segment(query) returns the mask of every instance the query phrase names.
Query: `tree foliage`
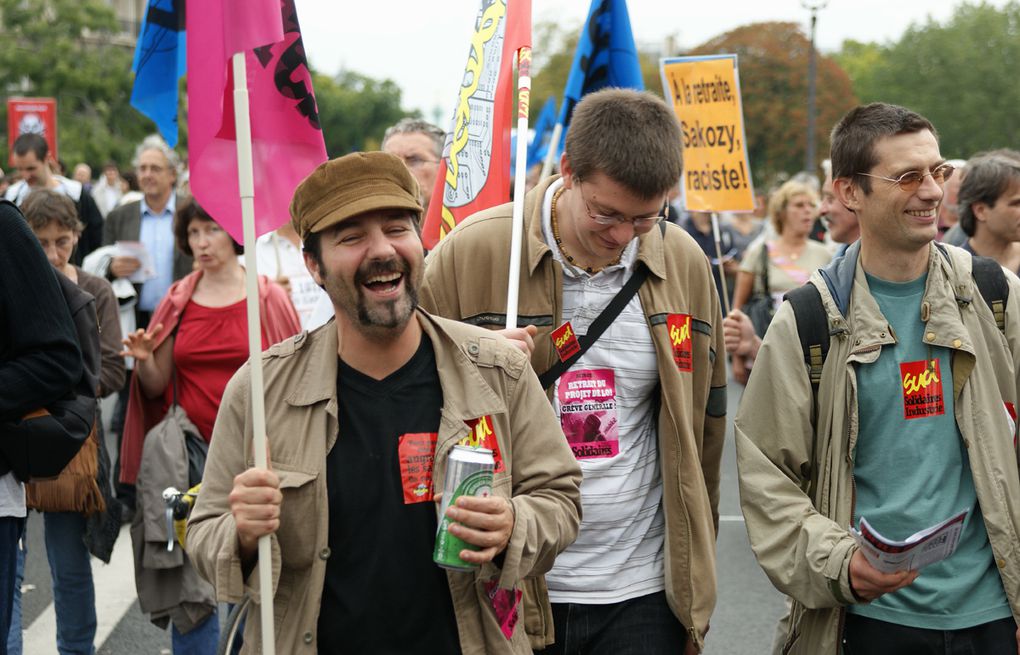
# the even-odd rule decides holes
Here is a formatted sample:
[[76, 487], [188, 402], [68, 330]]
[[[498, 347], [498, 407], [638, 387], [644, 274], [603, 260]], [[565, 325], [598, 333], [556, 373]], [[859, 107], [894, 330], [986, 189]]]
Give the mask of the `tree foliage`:
[[[811, 42], [796, 23], [769, 22], [743, 26], [709, 40], [690, 51], [687, 55], [737, 54], [748, 154], [756, 185], [763, 188], [771, 185], [780, 174], [798, 172], [804, 165], [807, 135], [808, 60]], [[834, 59], [816, 53], [817, 73], [816, 98], [816, 147], [815, 160], [819, 162], [828, 156], [830, 130], [837, 120], [857, 102], [849, 77]]]
[[[104, 0], [0, 0], [0, 92], [5, 97], [19, 95], [57, 98], [58, 155], [71, 166], [80, 161], [89, 162], [96, 168], [108, 159], [114, 159], [123, 165], [130, 159], [135, 145], [144, 135], [153, 131], [151, 123], [128, 105], [133, 77], [131, 71], [133, 51], [129, 44], [113, 44], [120, 30], [113, 12]], [[4, 129], [0, 139], [0, 151], [8, 152], [7, 133]], [[6, 125], [6, 100], [0, 108], [0, 125]]]
[[848, 71], [863, 102], [882, 101], [907, 106], [931, 120], [940, 133], [942, 154], [948, 157], [968, 157], [978, 151], [1006, 146], [1015, 147], [1020, 140], [1020, 87], [1014, 74], [1020, 58], [1020, 3], [1013, 1], [998, 9], [986, 3], [960, 5], [944, 25], [929, 19], [927, 23], [912, 25], [897, 42], [884, 46], [847, 41], [838, 57]]
[[386, 129], [400, 119], [411, 114], [401, 109], [401, 90], [392, 80], [377, 80], [349, 70], [343, 70], [334, 77], [314, 73], [313, 81], [326, 147], [330, 157], [337, 157], [355, 151], [378, 149]]

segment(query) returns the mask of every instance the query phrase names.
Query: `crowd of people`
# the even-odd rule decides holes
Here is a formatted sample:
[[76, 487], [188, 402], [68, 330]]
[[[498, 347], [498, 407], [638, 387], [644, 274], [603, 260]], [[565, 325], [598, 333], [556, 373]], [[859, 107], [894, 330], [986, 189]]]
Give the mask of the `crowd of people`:
[[[323, 163], [295, 189], [288, 223], [256, 240], [268, 468], [255, 467], [242, 248], [187, 192], [179, 155], [156, 136], [139, 143], [132, 165], [138, 196], [127, 198], [117, 164], [106, 164], [99, 182], [80, 164], [69, 179], [51, 170], [45, 139], [27, 133], [11, 144], [16, 175], [0, 205], [0, 434], [60, 397], [82, 375], [82, 346], [57, 284], [62, 275], [95, 297], [102, 357], [95, 397], [118, 396], [115, 407], [56, 480], [24, 480], [0, 466], [0, 655], [22, 652], [19, 589], [24, 567], [26, 510], [43, 511], [60, 653], [94, 653], [97, 620], [89, 557], [108, 560], [122, 522], [130, 522], [140, 605], [155, 624], [171, 629], [174, 654], [215, 653], [221, 636], [217, 604], [258, 600], [258, 540], [271, 539], [277, 653], [701, 653], [716, 603], [716, 550], [728, 372], [746, 386], [734, 424], [741, 502], [752, 549], [770, 581], [789, 599], [772, 651], [805, 655], [848, 653], [1020, 653], [1020, 481], [1016, 418], [1020, 331], [1020, 153], [1002, 148], [957, 161], [942, 158], [935, 125], [906, 108], [878, 103], [852, 109], [834, 128], [824, 175], [797, 174], [770, 193], [762, 220], [724, 216], [717, 244], [710, 214], [684, 212], [675, 202], [684, 164], [673, 110], [651, 94], [610, 88], [585, 96], [573, 112], [558, 170], [526, 192], [517, 326], [506, 326], [512, 204], [472, 215], [426, 254], [419, 233], [442, 156], [444, 133], [421, 120], [404, 119], [385, 133], [381, 152], [353, 153]], [[966, 509], [955, 554], [921, 569], [884, 572], [865, 556], [852, 531], [864, 519], [882, 534], [903, 538]], [[487, 447], [496, 462], [489, 494], [459, 497], [438, 517], [443, 479], [455, 444]], [[173, 540], [160, 493], [170, 483], [189, 486], [201, 479], [187, 528]], [[432, 561], [437, 525], [447, 518], [470, 570], [443, 570]], [[234, 650], [261, 652], [261, 616], [249, 611]], [[116, 451], [107, 452], [102, 425], [117, 433]]]

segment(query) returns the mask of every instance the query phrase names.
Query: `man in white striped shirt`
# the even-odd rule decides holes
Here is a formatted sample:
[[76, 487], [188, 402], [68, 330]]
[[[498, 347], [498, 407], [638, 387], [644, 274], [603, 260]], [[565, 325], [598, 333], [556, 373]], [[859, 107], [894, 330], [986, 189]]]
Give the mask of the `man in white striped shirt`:
[[[582, 468], [582, 523], [577, 541], [560, 555], [546, 577], [555, 637], [538, 625], [528, 625], [534, 647], [549, 653], [699, 653], [715, 600], [714, 545], [717, 520], [719, 466], [725, 420], [725, 386], [720, 307], [709, 265], [701, 249], [683, 230], [665, 221], [668, 191], [678, 185], [682, 167], [679, 126], [670, 108], [652, 95], [614, 88], [586, 96], [575, 108], [561, 162], [562, 177], [547, 178], [527, 195], [518, 328], [503, 333], [532, 347], [532, 366], [540, 375], [562, 360], [561, 373], [542, 376], [568, 442]], [[474, 215], [444, 239], [429, 257], [422, 306], [442, 315], [498, 329], [505, 318], [506, 295], [499, 282], [508, 270], [511, 206], [505, 205]], [[605, 330], [579, 358], [575, 355], [597, 319], [632, 276], [648, 275]], [[545, 598], [527, 598], [542, 606]]]

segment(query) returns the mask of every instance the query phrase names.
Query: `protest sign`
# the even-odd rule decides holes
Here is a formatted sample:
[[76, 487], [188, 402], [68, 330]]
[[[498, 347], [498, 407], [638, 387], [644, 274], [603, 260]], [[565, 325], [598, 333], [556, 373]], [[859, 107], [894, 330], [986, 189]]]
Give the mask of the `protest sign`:
[[693, 211], [753, 211], [754, 195], [746, 148], [736, 55], [715, 55], [702, 57], [664, 58], [659, 62], [665, 97], [671, 101], [681, 126], [684, 157], [683, 191], [686, 209]]
[[[11, 97], [7, 99], [8, 121], [8, 142], [11, 146], [19, 135], [26, 133], [35, 133], [45, 137], [49, 150], [49, 154], [53, 159], [57, 159], [57, 121], [56, 100], [52, 98], [37, 98]], [[13, 148], [10, 148], [9, 159], [8, 163], [13, 166]]]

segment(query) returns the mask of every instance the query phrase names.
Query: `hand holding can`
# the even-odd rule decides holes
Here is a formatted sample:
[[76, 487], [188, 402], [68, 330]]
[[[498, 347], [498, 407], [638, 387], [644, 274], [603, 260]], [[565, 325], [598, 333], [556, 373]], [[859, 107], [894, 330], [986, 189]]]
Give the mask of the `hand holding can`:
[[[471, 542], [479, 539], [478, 528], [486, 528], [480, 523], [489, 523], [489, 512], [477, 510], [491, 508], [491, 502], [473, 506], [467, 499], [471, 497], [490, 501], [495, 465], [492, 450], [455, 445], [449, 454], [447, 464], [433, 559], [439, 566], [453, 570], [470, 571], [489, 559], [462, 558], [461, 554], [468, 550], [481, 551], [485, 544]], [[449, 529], [455, 520], [466, 525], [461, 525], [453, 532]], [[455, 534], [459, 530], [463, 531], [461, 535]]]

